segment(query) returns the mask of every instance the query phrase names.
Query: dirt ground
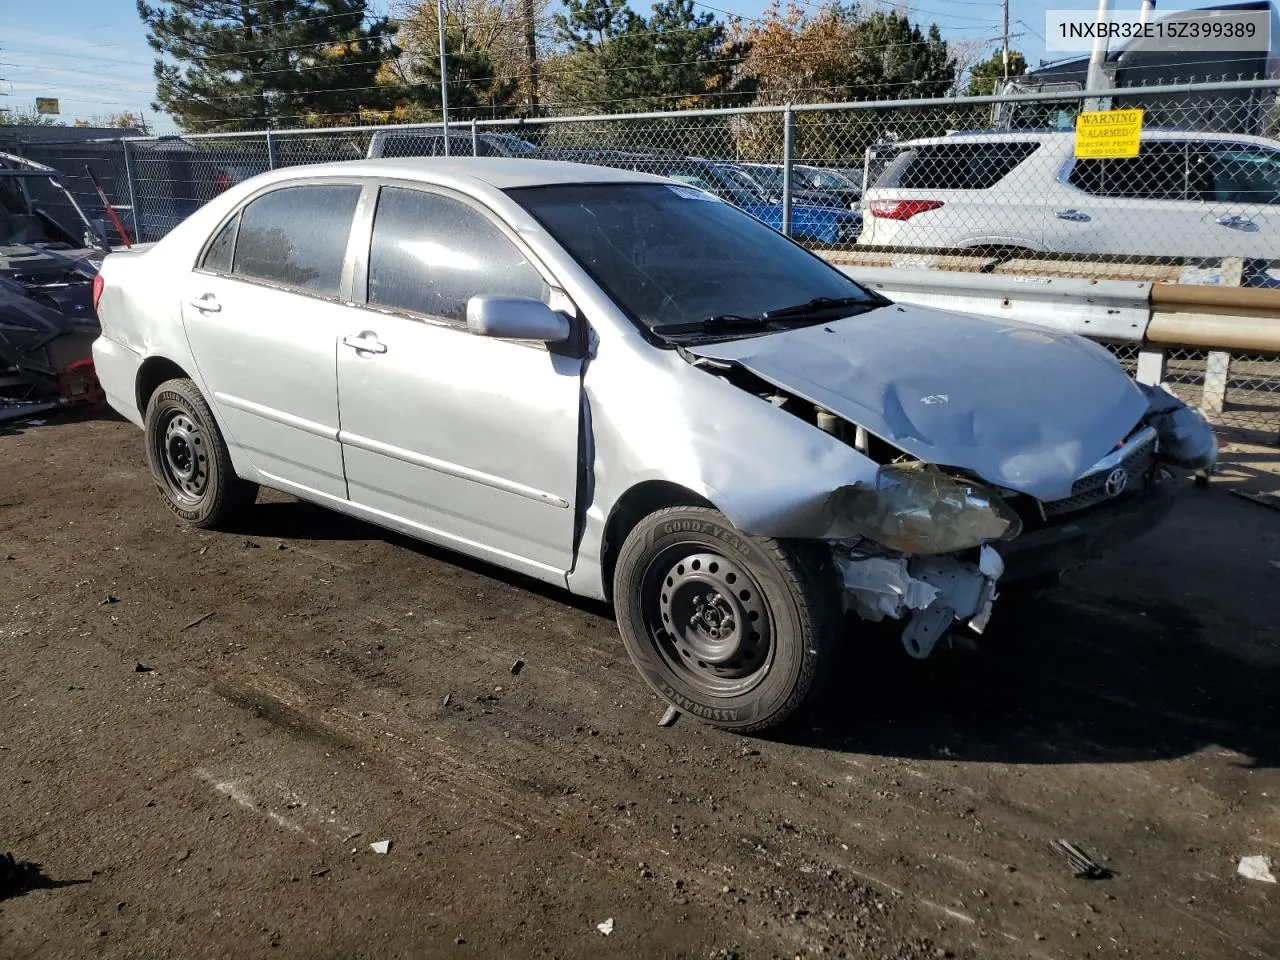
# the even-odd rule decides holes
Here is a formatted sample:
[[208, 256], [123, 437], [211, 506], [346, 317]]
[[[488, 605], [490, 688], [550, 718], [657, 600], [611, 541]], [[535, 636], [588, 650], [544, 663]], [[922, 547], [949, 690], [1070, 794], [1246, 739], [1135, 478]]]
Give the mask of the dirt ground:
[[[918, 664], [874, 635], [852, 633], [832, 698], [805, 723], [772, 740], [727, 736], [684, 717], [671, 728], [627, 660], [608, 612], [565, 594], [267, 492], [237, 532], [185, 531], [159, 504], [144, 467], [140, 433], [120, 419], [61, 419], [0, 427], [0, 846], [23, 866], [0, 865], [0, 957], [630, 957], [747, 958], [1280, 957], [1280, 887], [1236, 876], [1240, 856], [1267, 853], [1280, 875], [1280, 644], [1274, 605], [1280, 583], [1280, 512], [1230, 495], [1229, 489], [1274, 489], [1280, 449], [1234, 443], [1209, 490], [1190, 490], [1167, 526], [1078, 575], [1037, 607], [999, 609], [978, 651], [955, 650]], [[1113, 872], [1109, 879], [1078, 879], [1050, 841], [1071, 840]]]

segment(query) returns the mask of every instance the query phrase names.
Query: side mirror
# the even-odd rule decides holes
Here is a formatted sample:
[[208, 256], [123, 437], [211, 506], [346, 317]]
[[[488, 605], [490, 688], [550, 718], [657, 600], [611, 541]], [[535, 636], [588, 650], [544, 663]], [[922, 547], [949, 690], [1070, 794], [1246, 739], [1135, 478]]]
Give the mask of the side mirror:
[[479, 295], [469, 299], [467, 305], [467, 324], [469, 332], [476, 335], [501, 339], [562, 343], [569, 339], [571, 332], [570, 322], [565, 316], [554, 311], [540, 300], [528, 297], [493, 295]]

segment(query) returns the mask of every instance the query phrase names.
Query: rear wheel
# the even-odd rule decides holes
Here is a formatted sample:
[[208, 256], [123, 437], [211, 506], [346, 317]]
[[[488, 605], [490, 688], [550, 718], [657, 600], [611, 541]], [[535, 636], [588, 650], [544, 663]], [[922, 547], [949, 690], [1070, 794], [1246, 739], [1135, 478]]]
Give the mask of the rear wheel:
[[635, 526], [621, 549], [614, 577], [614, 599], [619, 625], [629, 655], [650, 686], [669, 702], [711, 724], [741, 733], [777, 726], [794, 713], [817, 691], [819, 677], [832, 660], [841, 622], [837, 580], [828, 555], [820, 545], [750, 537], [736, 530], [717, 510], [700, 507], [672, 507], [651, 513]]
[[148, 462], [162, 500], [179, 518], [195, 526], [207, 528], [224, 524], [253, 503], [257, 493], [257, 486], [236, 476], [225, 442], [207, 403], [190, 379], [174, 379], [162, 383], [154, 392], [147, 406], [144, 422]]

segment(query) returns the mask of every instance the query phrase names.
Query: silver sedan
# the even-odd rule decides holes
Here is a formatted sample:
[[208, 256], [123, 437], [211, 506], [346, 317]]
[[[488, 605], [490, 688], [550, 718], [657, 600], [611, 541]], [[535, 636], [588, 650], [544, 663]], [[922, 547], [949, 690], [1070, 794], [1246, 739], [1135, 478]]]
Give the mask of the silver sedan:
[[814, 694], [838, 643], [859, 642], [844, 615], [895, 623], [909, 655], [925, 657], [950, 630], [985, 627], [1000, 585], [1043, 582], [1159, 522], [1190, 471], [1211, 464], [1216, 447], [1202, 418], [1164, 391], [1135, 384], [1101, 346], [1052, 330], [894, 304], [734, 207], [685, 184], [636, 173], [534, 159], [360, 160], [274, 171], [233, 186], [154, 245], [108, 256], [95, 294], [104, 332], [93, 348], [98, 375], [112, 406], [144, 430], [146, 453], [163, 501], [183, 522], [216, 527], [250, 506], [261, 484], [613, 604], [626, 649], [645, 679], [668, 703], [722, 727], [747, 732], [779, 724]]

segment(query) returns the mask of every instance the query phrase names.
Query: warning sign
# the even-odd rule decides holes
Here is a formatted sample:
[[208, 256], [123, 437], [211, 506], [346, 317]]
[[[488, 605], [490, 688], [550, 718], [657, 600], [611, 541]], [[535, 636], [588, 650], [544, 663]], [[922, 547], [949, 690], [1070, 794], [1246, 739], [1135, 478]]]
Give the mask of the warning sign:
[[1076, 119], [1075, 158], [1115, 159], [1136, 157], [1139, 153], [1143, 116], [1143, 109], [1120, 110], [1087, 112], [1079, 114]]

